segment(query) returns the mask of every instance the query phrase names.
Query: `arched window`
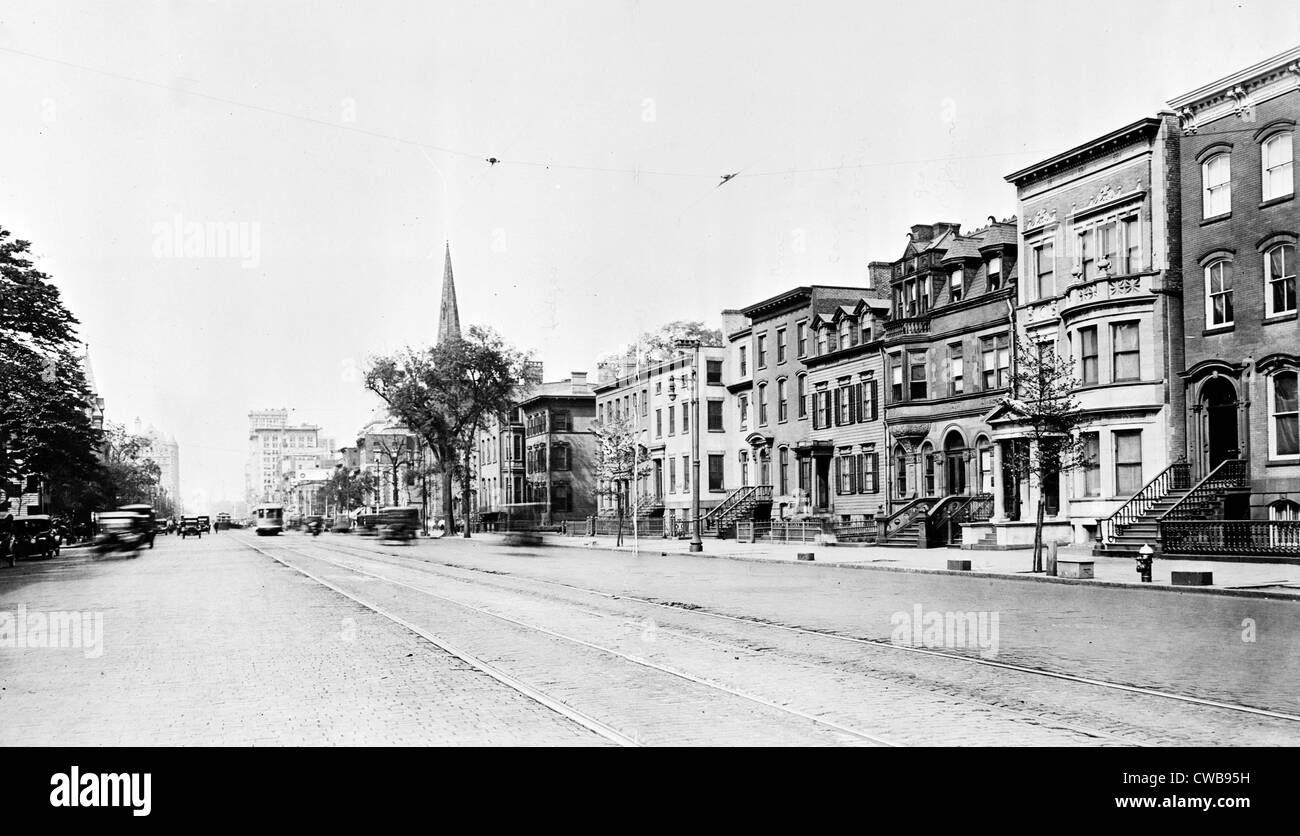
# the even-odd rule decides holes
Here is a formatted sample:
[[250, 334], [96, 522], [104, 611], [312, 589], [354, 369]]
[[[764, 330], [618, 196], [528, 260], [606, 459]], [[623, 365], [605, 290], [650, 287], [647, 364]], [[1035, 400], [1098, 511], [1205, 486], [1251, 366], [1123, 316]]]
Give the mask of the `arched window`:
[[806, 374], [799, 374], [797, 380], [798, 417], [802, 419], [807, 417], [807, 405]]
[[851, 333], [852, 326], [849, 318], [843, 318], [839, 325], [839, 333], [838, 348], [843, 349], [852, 346]]
[[779, 450], [779, 495], [787, 495], [789, 492], [789, 447], [782, 446]]
[[1296, 271], [1295, 248], [1293, 244], [1285, 243], [1273, 247], [1265, 253], [1265, 290], [1266, 316], [1274, 316], [1296, 312]]
[[777, 381], [778, 422], [785, 422], [788, 418], [787, 379], [782, 378]]
[[1294, 194], [1293, 162], [1293, 133], [1283, 132], [1272, 136], [1264, 142], [1261, 149], [1262, 171], [1262, 199], [1267, 200]]
[[1232, 325], [1234, 321], [1233, 302], [1233, 263], [1227, 259], [1219, 259], [1208, 264], [1205, 268], [1206, 327], [1209, 328]]
[[1231, 210], [1231, 185], [1230, 154], [1226, 152], [1214, 155], [1202, 162], [1203, 218], [1210, 218], [1228, 214]]
[[765, 381], [758, 386], [758, 422], [759, 426], [766, 426], [768, 422], [767, 403], [767, 389], [768, 385]]
[[1269, 377], [1269, 436], [1270, 458], [1300, 460], [1300, 398], [1297, 391], [1297, 372], [1293, 370], [1278, 371]]

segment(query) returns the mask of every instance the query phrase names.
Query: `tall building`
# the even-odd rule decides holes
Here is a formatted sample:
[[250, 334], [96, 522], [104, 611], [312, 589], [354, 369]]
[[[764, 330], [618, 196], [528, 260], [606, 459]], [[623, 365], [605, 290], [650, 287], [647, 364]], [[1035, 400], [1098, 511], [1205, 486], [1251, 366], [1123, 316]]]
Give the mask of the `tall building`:
[[308, 424], [292, 426], [288, 422], [288, 409], [255, 410], [249, 413], [249, 443], [246, 467], [246, 500], [251, 505], [266, 502], [284, 502], [291, 477], [315, 466], [319, 457], [331, 452], [323, 447], [319, 426]]

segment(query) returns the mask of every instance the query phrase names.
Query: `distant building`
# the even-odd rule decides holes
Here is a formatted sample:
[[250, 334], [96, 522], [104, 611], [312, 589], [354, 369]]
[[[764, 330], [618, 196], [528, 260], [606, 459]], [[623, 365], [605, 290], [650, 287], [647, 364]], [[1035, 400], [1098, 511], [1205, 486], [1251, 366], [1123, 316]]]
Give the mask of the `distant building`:
[[534, 385], [518, 405], [524, 424], [525, 467], [524, 502], [542, 504], [542, 524], [582, 520], [595, 514], [595, 444], [591, 426], [596, 416], [596, 398], [585, 372], [574, 372], [568, 380]]
[[286, 475], [298, 472], [314, 465], [318, 457], [328, 454], [331, 450], [324, 448], [319, 426], [307, 424], [292, 426], [288, 425], [288, 409], [253, 410], [249, 415], [249, 443], [246, 467], [246, 500], [251, 505], [267, 502], [285, 502], [287, 490]]

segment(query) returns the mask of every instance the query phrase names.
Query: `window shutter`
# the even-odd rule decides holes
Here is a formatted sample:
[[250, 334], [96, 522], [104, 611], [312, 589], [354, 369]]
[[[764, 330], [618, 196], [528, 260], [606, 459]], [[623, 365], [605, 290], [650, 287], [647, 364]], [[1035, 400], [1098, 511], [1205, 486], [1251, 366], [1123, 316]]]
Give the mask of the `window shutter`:
[[858, 476], [856, 466], [857, 457], [850, 456], [847, 462], [849, 469], [849, 479], [848, 492], [852, 494], [858, 492]]
[[871, 493], [879, 493], [879, 453], [873, 452], [871, 455], [872, 462], [871, 469]]
[[860, 385], [856, 384], [847, 388], [846, 395], [849, 399], [849, 407], [848, 422], [851, 424], [856, 423], [859, 419], [858, 401], [860, 400]]
[[841, 393], [841, 389], [835, 389], [833, 395], [833, 411], [834, 409], [833, 422], [834, 426], [841, 426], [840, 413]]
[[835, 459], [835, 471], [836, 493], [843, 493], [842, 468], [842, 457], [836, 456]]

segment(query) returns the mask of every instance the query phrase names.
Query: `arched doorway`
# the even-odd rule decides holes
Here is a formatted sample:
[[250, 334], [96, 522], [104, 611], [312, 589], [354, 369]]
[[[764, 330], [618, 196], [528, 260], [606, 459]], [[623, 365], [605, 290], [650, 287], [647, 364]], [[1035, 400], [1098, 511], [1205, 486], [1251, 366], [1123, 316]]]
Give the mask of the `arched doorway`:
[[944, 442], [945, 483], [947, 495], [961, 495], [967, 493], [966, 462], [966, 448], [965, 441], [960, 434], [954, 430], [947, 435]]
[[935, 478], [936, 480], [935, 457], [933, 447], [927, 440], [920, 448], [920, 461], [922, 465], [921, 496], [934, 496], [936, 492]]
[[1224, 377], [1214, 377], [1204, 383], [1201, 390], [1201, 400], [1205, 413], [1205, 461], [1210, 471], [1226, 460], [1237, 458], [1240, 453], [1238, 418], [1238, 407], [1236, 389], [1230, 380]]

